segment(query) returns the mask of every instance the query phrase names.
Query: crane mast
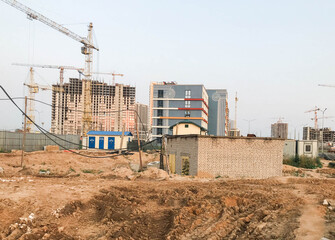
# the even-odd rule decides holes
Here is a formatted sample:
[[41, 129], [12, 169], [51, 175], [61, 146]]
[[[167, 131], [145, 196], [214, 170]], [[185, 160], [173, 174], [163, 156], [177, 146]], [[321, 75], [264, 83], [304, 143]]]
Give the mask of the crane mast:
[[[82, 124], [82, 135], [86, 136], [88, 131], [91, 130], [92, 124], [91, 122], [92, 118], [91, 95], [92, 66], [93, 56], [93, 49], [99, 51], [99, 49], [93, 45], [92, 31], [93, 27], [92, 23], [89, 24], [88, 29], [88, 34], [87, 38], [82, 37], [61, 25], [55, 22], [39, 13], [20, 3], [15, 0], [0, 0], [2, 1], [26, 14], [29, 20], [37, 20], [64, 34], [77, 41], [83, 44], [81, 51], [85, 56], [85, 78], [83, 81], [83, 97], [84, 107], [83, 111], [84, 111]], [[60, 80], [63, 81], [63, 79]]]
[[[92, 129], [92, 113], [91, 90], [92, 72], [93, 50], [91, 47], [87, 47], [85, 46], [83, 47], [82, 48], [82, 53], [86, 55], [85, 58], [85, 68], [84, 72], [85, 74], [85, 78], [83, 81], [83, 103], [84, 101], [83, 108], [83, 125], [82, 130], [84, 137], [88, 131]], [[92, 42], [92, 30], [93, 26], [90, 22], [88, 29], [88, 34], [87, 38], [90, 43]]]
[[35, 108], [35, 104], [34, 100], [35, 98], [35, 94], [38, 93], [39, 88], [36, 85], [34, 81], [34, 71], [32, 67], [30, 68], [30, 72], [29, 85], [32, 87], [29, 87], [29, 93], [28, 97], [29, 97], [27, 113], [28, 117], [32, 120], [31, 122], [28, 118], [26, 128], [27, 132], [31, 132], [32, 130], [33, 125], [32, 121], [36, 122], [35, 121], [35, 112], [34, 114]]
[[314, 118], [314, 128], [317, 129], [318, 129], [318, 119], [317, 112], [321, 110], [321, 109], [316, 106], [314, 107], [316, 108], [306, 111], [305, 112], [305, 113], [314, 112], [315, 117]]

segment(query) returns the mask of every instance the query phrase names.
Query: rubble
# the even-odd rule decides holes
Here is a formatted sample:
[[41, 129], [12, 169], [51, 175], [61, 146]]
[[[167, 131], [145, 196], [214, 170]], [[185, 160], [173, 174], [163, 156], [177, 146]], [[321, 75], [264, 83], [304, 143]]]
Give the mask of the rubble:
[[322, 205], [327, 206], [329, 205], [328, 201], [325, 199], [324, 198]]
[[149, 168], [143, 172], [141, 172], [139, 178], [153, 180], [161, 181], [170, 179], [169, 178], [169, 176], [167, 172], [163, 170], [152, 167], [153, 168]]
[[131, 169], [124, 167], [119, 167], [121, 168], [117, 168], [113, 169], [111, 173], [105, 174], [101, 176], [102, 178], [115, 179], [132, 179], [134, 173]]

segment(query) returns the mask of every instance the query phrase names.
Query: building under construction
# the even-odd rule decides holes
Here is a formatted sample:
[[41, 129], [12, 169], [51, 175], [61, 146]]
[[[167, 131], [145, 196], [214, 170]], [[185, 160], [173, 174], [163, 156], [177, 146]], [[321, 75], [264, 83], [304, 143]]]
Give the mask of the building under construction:
[[287, 139], [288, 137], [288, 123], [284, 123], [280, 121], [276, 122], [278, 123], [271, 124], [271, 137], [276, 138], [280, 138]]
[[[105, 83], [97, 81], [92, 81], [91, 88], [92, 116], [92, 130], [101, 131], [122, 131], [122, 126], [125, 125], [125, 131], [134, 132], [135, 122], [135, 87], [121, 84], [109, 85]], [[52, 98], [52, 111], [51, 132], [57, 134], [73, 134], [82, 135], [82, 121], [84, 105], [83, 104], [83, 81], [76, 78], [70, 78], [69, 83], [65, 83], [62, 87], [59, 85], [53, 85]], [[58, 89], [62, 89], [62, 91], [56, 90]]]
[[303, 140], [315, 140], [327, 142], [334, 142], [335, 140], [335, 131], [333, 131], [329, 128], [317, 129], [310, 127], [304, 127], [303, 130]]

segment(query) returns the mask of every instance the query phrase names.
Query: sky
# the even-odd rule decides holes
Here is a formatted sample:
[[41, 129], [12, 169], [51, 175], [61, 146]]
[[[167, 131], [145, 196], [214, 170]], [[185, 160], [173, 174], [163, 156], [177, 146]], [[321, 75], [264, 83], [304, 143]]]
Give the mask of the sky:
[[[157, 0], [98, 0], [94, 1], [84, 0], [79, 1], [69, 0], [20, 0], [20, 2], [82, 36], [87, 36], [87, 23], [92, 22], [94, 27], [95, 43], [100, 49], [99, 54], [94, 53], [94, 71], [123, 73], [125, 77], [117, 78], [117, 82], [136, 86], [136, 98], [138, 102], [149, 104], [149, 84], [153, 81], [175, 81], [180, 84], [202, 84], [209, 89], [227, 89], [229, 98], [230, 118], [234, 120], [235, 104], [234, 100], [236, 91], [239, 99], [237, 107], [237, 126], [243, 135], [247, 135], [250, 119], [250, 131], [258, 136], [270, 136], [271, 123], [276, 122], [281, 116], [289, 125], [289, 137], [302, 137], [302, 126], [314, 126], [313, 112], [305, 113], [316, 106], [325, 110], [324, 126], [335, 129], [335, 88], [318, 86], [318, 84], [335, 84], [335, 70], [334, 66], [335, 50], [335, 0], [283, 0], [279, 1], [265, 0], [171, 0], [167, 1]], [[12, 97], [21, 97], [28, 92], [23, 83], [28, 81], [28, 67], [13, 66], [12, 63], [49, 64], [84, 67], [84, 57], [80, 52], [80, 43], [38, 21], [29, 21], [25, 14], [0, 0], [0, 68], [1, 74], [0, 83]], [[1, 110], [0, 129], [12, 130], [22, 127], [22, 115], [10, 102], [1, 100], [0, 104]], [[35, 81], [40, 84], [50, 85], [59, 81], [59, 70], [36, 68]], [[50, 128], [52, 108], [36, 103], [36, 122]], [[51, 91], [42, 91], [36, 95], [36, 99], [51, 103]], [[78, 77], [78, 73], [71, 71], [65, 71], [65, 83], [71, 77]], [[99, 79], [109, 83], [111, 77], [99, 75]], [[23, 100], [17, 100], [19, 106], [23, 107]], [[0, 99], [5, 98], [4, 94], [0, 91]]]

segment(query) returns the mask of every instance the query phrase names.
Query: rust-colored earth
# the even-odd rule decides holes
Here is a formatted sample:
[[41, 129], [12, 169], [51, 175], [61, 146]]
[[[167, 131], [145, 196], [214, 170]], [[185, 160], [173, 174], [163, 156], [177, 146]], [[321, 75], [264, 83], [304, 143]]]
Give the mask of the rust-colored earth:
[[[175, 176], [169, 176], [161, 170], [151, 168], [139, 174], [131, 170], [138, 168], [138, 154], [108, 158], [85, 158], [66, 151], [26, 153], [24, 160], [24, 168], [20, 168], [20, 153], [0, 154], [0, 165], [5, 171], [0, 177], [0, 239], [155, 239], [319, 239], [324, 238], [335, 239], [335, 188], [334, 171], [325, 167], [318, 170], [305, 170], [284, 165], [283, 177], [261, 180], [244, 179], [240, 180], [224, 178], [212, 179]], [[158, 154], [143, 154], [144, 167], [148, 163], [159, 159]], [[327, 203], [323, 205], [325, 198]]]

